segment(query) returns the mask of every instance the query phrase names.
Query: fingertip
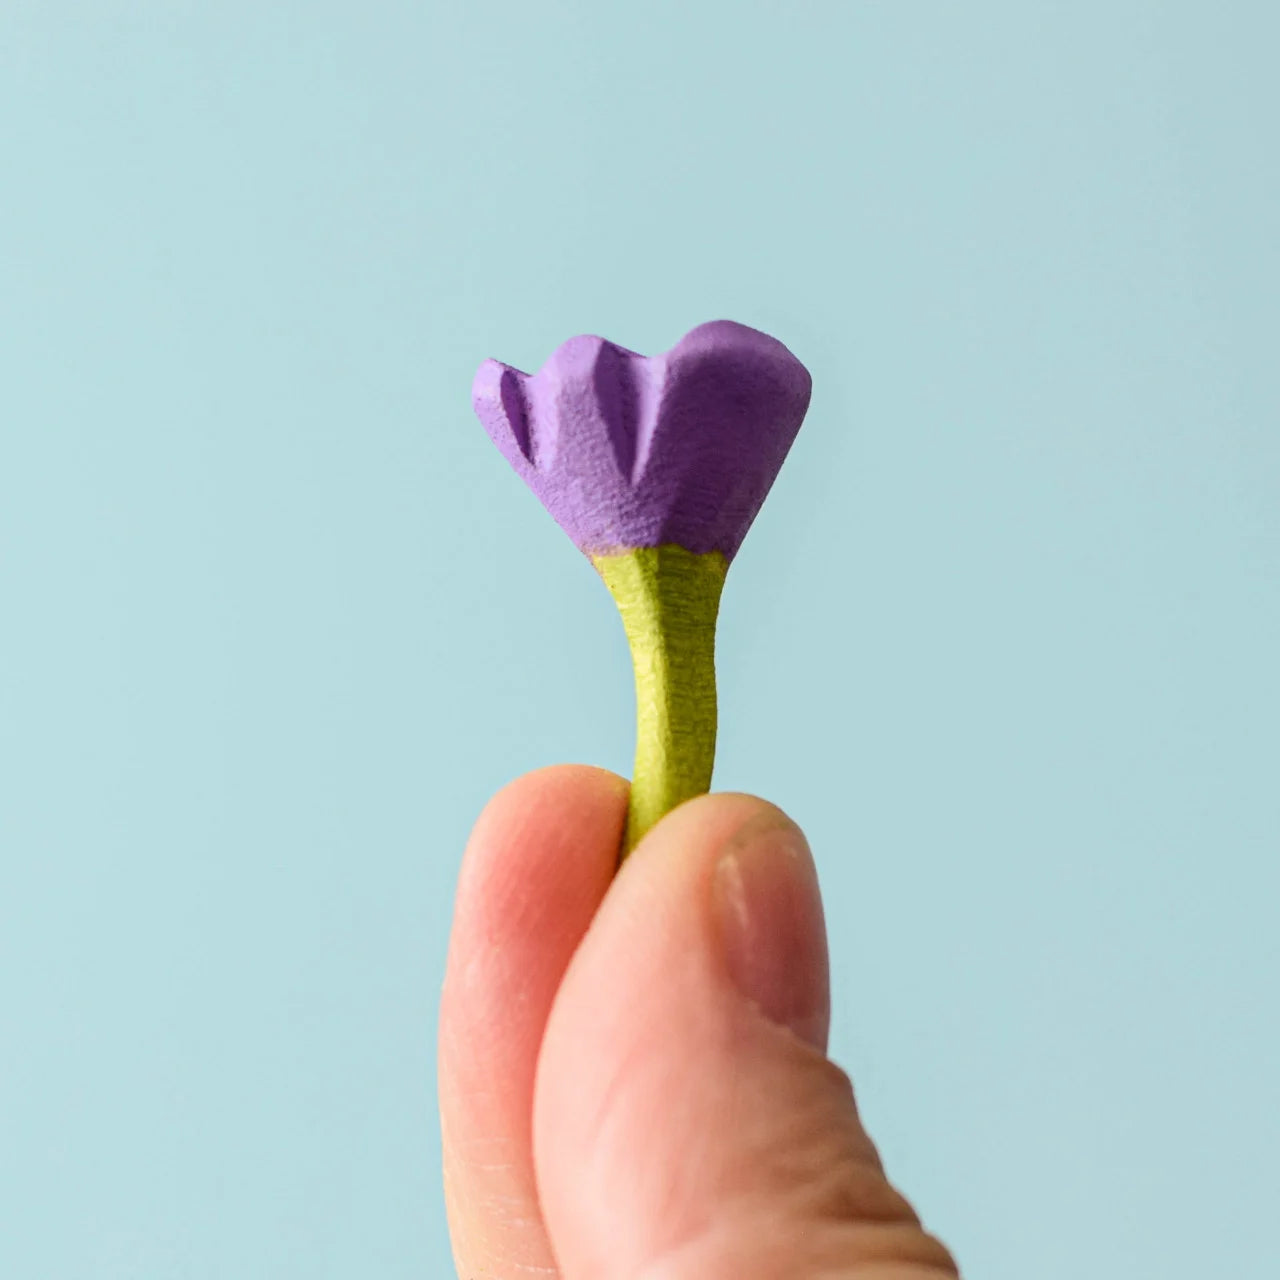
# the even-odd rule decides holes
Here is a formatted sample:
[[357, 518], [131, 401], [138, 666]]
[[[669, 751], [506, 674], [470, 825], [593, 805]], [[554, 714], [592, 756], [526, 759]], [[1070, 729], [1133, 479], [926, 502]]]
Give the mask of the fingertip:
[[499, 943], [502, 955], [489, 956], [495, 965], [513, 954], [538, 967], [559, 967], [562, 935], [572, 936], [573, 946], [585, 930], [614, 873], [625, 816], [627, 781], [606, 770], [584, 765], [554, 765], [528, 772], [503, 786], [485, 806], [475, 824], [465, 850], [456, 895], [450, 953], [451, 972]]
[[608, 862], [611, 877], [625, 818], [628, 789], [626, 780], [607, 770], [585, 765], [566, 764], [543, 767], [520, 776], [505, 784], [486, 804], [474, 824], [463, 855], [455, 909], [455, 925], [460, 914], [485, 900], [493, 905], [495, 889], [514, 881], [537, 882], [548, 875], [557, 880], [571, 872], [565, 861], [597, 870]]
[[644, 861], [646, 879], [661, 873], [661, 868], [652, 865], [656, 859], [667, 864], [684, 878], [692, 861], [707, 875], [713, 871], [718, 852], [741, 831], [754, 826], [775, 824], [799, 831], [798, 824], [776, 804], [750, 793], [738, 792], [716, 792], [699, 796], [684, 802], [668, 813], [647, 832], [623, 864], [623, 873]]
[[552, 1261], [538, 1209], [530, 1133], [535, 1062], [555, 992], [615, 873], [627, 802], [627, 782], [606, 770], [566, 764], [537, 770], [507, 783], [485, 806], [468, 841], [458, 885], [445, 981], [440, 1004], [438, 1082], [451, 1224], [462, 1273], [506, 1274], [508, 1269], [546, 1270]]
[[522, 825], [531, 817], [537, 817], [554, 810], [571, 817], [581, 812], [588, 818], [598, 816], [604, 809], [611, 816], [625, 806], [629, 785], [627, 780], [608, 770], [595, 766], [579, 764], [556, 764], [535, 769], [513, 779], [502, 786], [485, 805], [474, 824], [468, 844], [468, 853], [486, 838]]

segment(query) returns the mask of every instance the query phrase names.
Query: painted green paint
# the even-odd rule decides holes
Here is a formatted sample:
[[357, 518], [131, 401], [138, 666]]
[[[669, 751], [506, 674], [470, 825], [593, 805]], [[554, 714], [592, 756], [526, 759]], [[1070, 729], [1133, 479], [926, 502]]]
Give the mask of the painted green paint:
[[630, 645], [635, 673], [637, 716], [637, 744], [623, 852], [624, 857], [658, 820], [679, 803], [709, 790], [715, 754], [717, 715], [714, 659], [715, 627], [728, 561], [719, 553], [694, 554], [676, 545], [667, 545], [593, 557], [593, 561], [616, 601]]

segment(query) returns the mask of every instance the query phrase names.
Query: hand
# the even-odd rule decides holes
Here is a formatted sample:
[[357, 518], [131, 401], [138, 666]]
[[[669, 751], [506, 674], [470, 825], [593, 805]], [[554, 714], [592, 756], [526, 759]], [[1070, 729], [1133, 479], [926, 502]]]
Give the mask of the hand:
[[722, 793], [688, 802], [661, 821], [614, 875], [627, 794], [626, 781], [598, 769], [561, 766], [529, 774], [504, 789], [485, 809], [469, 842], [460, 879], [440, 1023], [440, 1089], [447, 1203], [457, 1266], [462, 1280], [783, 1280], [955, 1280], [955, 1264], [890, 1184], [859, 1121], [848, 1080], [825, 1056], [829, 1003], [825, 929], [813, 862], [800, 831], [777, 809], [752, 797]]

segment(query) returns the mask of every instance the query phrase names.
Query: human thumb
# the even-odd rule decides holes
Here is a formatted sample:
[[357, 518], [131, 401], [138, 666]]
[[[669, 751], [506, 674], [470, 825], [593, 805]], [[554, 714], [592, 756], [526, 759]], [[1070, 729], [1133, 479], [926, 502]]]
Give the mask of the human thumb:
[[837, 1280], [940, 1280], [957, 1275], [947, 1251], [924, 1231], [907, 1201], [891, 1186], [859, 1121], [848, 1078], [825, 1056], [829, 1003], [825, 928], [813, 861], [801, 831], [773, 806], [748, 796], [721, 794], [689, 802], [662, 819], [625, 862], [577, 952], [556, 996], [538, 1061], [533, 1137], [540, 1202], [563, 1280]]

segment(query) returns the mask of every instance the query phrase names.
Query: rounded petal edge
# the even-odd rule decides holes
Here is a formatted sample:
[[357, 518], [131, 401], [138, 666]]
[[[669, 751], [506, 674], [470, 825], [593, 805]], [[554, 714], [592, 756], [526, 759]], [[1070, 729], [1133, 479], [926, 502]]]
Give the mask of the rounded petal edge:
[[472, 391], [473, 409], [490, 437], [510, 463], [521, 473], [534, 462], [534, 450], [525, 387], [527, 374], [493, 359], [488, 359], [481, 364], [473, 380]]

